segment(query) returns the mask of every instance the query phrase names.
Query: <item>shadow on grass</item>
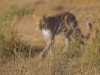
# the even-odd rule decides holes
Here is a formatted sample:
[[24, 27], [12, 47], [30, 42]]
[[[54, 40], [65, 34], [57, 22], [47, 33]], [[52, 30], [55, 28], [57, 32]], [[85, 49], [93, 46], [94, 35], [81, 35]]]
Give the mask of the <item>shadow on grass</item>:
[[43, 50], [44, 46], [33, 46], [27, 45], [23, 43], [17, 43], [16, 46], [16, 52], [21, 52], [22, 53], [27, 57], [35, 57], [36, 56]]

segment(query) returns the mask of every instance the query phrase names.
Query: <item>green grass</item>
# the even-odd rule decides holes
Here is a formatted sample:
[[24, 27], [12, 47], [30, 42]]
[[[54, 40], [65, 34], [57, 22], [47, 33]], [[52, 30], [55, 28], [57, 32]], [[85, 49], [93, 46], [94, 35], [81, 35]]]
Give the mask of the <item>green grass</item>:
[[12, 48], [13, 50], [13, 48], [15, 44], [16, 43], [14, 38], [16, 37], [14, 37], [16, 33], [14, 32], [13, 31], [13, 25], [12, 24], [14, 20], [16, 17], [17, 15], [17, 19], [21, 19], [23, 17], [28, 14], [32, 14], [34, 11], [34, 9], [30, 10], [27, 10], [29, 9], [25, 6], [24, 6], [20, 8], [16, 5], [12, 5], [11, 7], [10, 5], [10, 8], [5, 10], [5, 11], [4, 15], [0, 16], [0, 27], [1, 25], [0, 30], [0, 42], [1, 46], [0, 44], [0, 49], [2, 53], [8, 56], [9, 54], [9, 56], [13, 54], [14, 54]]

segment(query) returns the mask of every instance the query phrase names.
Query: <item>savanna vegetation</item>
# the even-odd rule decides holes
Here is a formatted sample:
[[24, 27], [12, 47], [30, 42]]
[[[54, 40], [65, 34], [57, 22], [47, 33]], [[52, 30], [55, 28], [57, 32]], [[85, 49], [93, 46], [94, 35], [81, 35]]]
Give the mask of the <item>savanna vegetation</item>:
[[[24, 0], [17, 1], [15, 0], [1, 0], [0, 3], [0, 51], [0, 75], [100, 75], [100, 12], [100, 1], [98, 0], [72, 0]], [[41, 51], [45, 46], [45, 41], [42, 35], [41, 31], [37, 31], [36, 28], [38, 26], [40, 17], [45, 14], [50, 15], [54, 15], [64, 11], [68, 11], [74, 14], [78, 20], [81, 30], [82, 28], [85, 35], [86, 33], [86, 29], [82, 26], [88, 20], [91, 22], [92, 26], [91, 34], [89, 39], [87, 40], [82, 40], [86, 43], [82, 44], [80, 40], [76, 38], [76, 39], [71, 36], [72, 40], [69, 50], [66, 50], [64, 42], [63, 34], [57, 36], [55, 40], [57, 41], [54, 43], [55, 51], [53, 56], [50, 52], [45, 54], [45, 58], [42, 60], [38, 59], [38, 56]]]

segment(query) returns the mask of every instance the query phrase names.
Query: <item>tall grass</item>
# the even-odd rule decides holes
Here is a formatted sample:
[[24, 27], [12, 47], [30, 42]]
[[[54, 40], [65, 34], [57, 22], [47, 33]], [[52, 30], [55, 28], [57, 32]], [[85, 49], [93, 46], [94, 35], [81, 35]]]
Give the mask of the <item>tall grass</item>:
[[[30, 11], [25, 7], [20, 8], [16, 6], [11, 6], [11, 8], [10, 10], [6, 10], [4, 15], [2, 16], [0, 16], [0, 55], [2, 58], [5, 54], [6, 57], [13, 55], [14, 55], [14, 58], [11, 60], [10, 58], [8, 62], [3, 62], [5, 67], [0, 68], [0, 75], [21, 75], [100, 75], [100, 35], [100, 16], [99, 12], [95, 13], [93, 16], [94, 19], [92, 25], [92, 29], [90, 38], [88, 43], [83, 44], [78, 40], [76, 40], [72, 41], [70, 46], [69, 50], [66, 50], [64, 46], [63, 39], [59, 40], [57, 40], [57, 44], [56, 42], [54, 46], [55, 48], [54, 56], [49, 53], [47, 53], [45, 58], [43, 60], [39, 60], [38, 58], [38, 54], [42, 49], [42, 48], [37, 46], [36, 48], [29, 45], [27, 45], [27, 43], [22, 41], [21, 39], [20, 43], [17, 39], [15, 39], [16, 36], [14, 32], [13, 31], [13, 26], [17, 19], [19, 19], [19, 20], [26, 15], [31, 13], [34, 11], [32, 10]], [[32, 55], [34, 56], [32, 58], [31, 54]], [[1, 61], [0, 59], [0, 63], [2, 64]], [[64, 1], [66, 2], [66, 0], [63, 0]], [[33, 54], [30, 53], [32, 53], [33, 50]], [[58, 1], [61, 2], [63, 1]], [[75, 5], [74, 1], [73, 2]], [[84, 1], [79, 1], [82, 2]], [[0, 65], [1, 66], [3, 66], [3, 65]], [[68, 1], [70, 0], [67, 0]], [[93, 1], [94, 3], [94, 0]]]
[[33, 10], [27, 10], [29, 9], [25, 6], [24, 6], [20, 8], [16, 5], [12, 5], [11, 7], [10, 5], [10, 8], [5, 10], [5, 11], [4, 15], [0, 16], [0, 27], [1, 25], [0, 30], [0, 49], [1, 53], [2, 53], [8, 56], [13, 54], [13, 49], [15, 45], [15, 39], [14, 39], [16, 35], [16, 34], [13, 29], [15, 28], [13, 28], [15, 23], [20, 19], [23, 17], [25, 16], [23, 15], [29, 14], [33, 14], [31, 13], [35, 10], [31, 9]]

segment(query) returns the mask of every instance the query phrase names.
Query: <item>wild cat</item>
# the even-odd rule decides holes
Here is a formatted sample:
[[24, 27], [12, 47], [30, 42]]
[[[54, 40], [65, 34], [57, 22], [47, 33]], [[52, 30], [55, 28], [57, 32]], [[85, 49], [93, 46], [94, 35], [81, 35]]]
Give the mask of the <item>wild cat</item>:
[[[49, 50], [50, 46], [52, 48], [52, 52], [54, 50], [53, 45], [54, 39], [55, 41], [55, 36], [61, 33], [62, 31], [64, 33], [65, 37], [65, 42], [67, 49], [69, 45], [71, 41], [71, 40], [70, 36], [74, 33], [72, 32], [76, 32], [76, 34], [74, 35], [79, 36], [79, 34], [82, 38], [86, 38], [86, 40], [89, 36], [89, 33], [87, 36], [83, 36], [81, 33], [81, 31], [78, 27], [78, 22], [76, 18], [72, 13], [68, 12], [66, 12], [53, 16], [47, 16], [49, 17], [44, 16], [43, 15], [42, 20], [40, 20], [39, 28], [42, 32], [44, 36], [44, 38], [45, 38], [47, 43], [46, 46], [40, 54], [39, 57], [40, 59], [43, 58], [45, 52]], [[87, 22], [86, 25], [87, 25], [89, 29], [91, 29], [91, 25], [90, 22]]]

